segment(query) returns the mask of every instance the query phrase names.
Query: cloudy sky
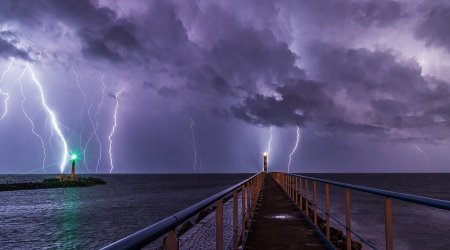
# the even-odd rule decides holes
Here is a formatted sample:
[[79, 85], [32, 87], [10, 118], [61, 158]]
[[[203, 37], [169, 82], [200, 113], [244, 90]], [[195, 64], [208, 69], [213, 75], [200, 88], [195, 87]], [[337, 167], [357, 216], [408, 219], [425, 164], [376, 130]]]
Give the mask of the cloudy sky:
[[[60, 171], [65, 150], [79, 152], [79, 171], [114, 173], [135, 172], [253, 172], [261, 170], [261, 153], [267, 150], [272, 130], [269, 169], [286, 171], [291, 153], [290, 172], [449, 172], [450, 166], [450, 7], [447, 1], [333, 0], [214, 1], [72, 0], [4, 0], [0, 8], [0, 173], [55, 173]], [[291, 154], [296, 141], [296, 127], [301, 131], [297, 150]]]

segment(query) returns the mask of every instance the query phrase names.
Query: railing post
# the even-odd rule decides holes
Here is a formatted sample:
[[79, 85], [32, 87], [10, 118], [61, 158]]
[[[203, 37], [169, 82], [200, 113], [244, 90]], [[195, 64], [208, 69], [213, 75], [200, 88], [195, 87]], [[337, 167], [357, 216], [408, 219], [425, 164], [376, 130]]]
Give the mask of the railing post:
[[308, 203], [309, 205], [308, 194], [308, 179], [305, 179], [305, 212], [308, 217], [309, 215], [309, 207]]
[[250, 180], [248, 188], [249, 194], [249, 206], [250, 216], [252, 216], [252, 212], [253, 202], [254, 195], [252, 190], [253, 188], [253, 180]]
[[287, 186], [288, 188], [287, 180], [288, 182], [287, 175], [286, 174], [282, 174], [284, 175], [284, 186], [285, 188], [284, 189], [287, 194]]
[[291, 196], [294, 203], [295, 201], [295, 177], [293, 176], [291, 176]]
[[250, 201], [251, 197], [250, 188], [250, 182], [248, 182], [246, 186], [247, 198], [246, 206], [247, 210], [246, 208], [247, 216], [247, 227], [249, 230], [250, 226], [251, 220]]
[[216, 250], [223, 250], [223, 203], [221, 199], [219, 199], [216, 203]]
[[170, 230], [166, 235], [166, 237], [164, 247], [165, 250], [178, 250], [179, 248], [179, 244], [177, 236], [174, 230]]
[[326, 216], [326, 237], [329, 241], [330, 239], [330, 199], [329, 188], [329, 184], [325, 184], [325, 198]]
[[294, 179], [294, 197], [295, 197], [294, 201], [296, 206], [298, 206], [298, 177], [295, 176]]
[[350, 210], [350, 189], [346, 189], [345, 192], [345, 200], [346, 218], [346, 248], [347, 250], [351, 250], [351, 244], [352, 246], [351, 239], [351, 229]]
[[233, 250], [237, 250], [238, 244], [238, 193], [236, 189], [233, 193]]
[[302, 183], [302, 179], [300, 176], [300, 208], [303, 212], [303, 198]]
[[294, 200], [294, 176], [291, 176], [291, 199]]
[[393, 229], [392, 222], [391, 203], [391, 199], [387, 197], [385, 199], [385, 224], [386, 244], [386, 250], [393, 250]]
[[313, 181], [313, 199], [314, 215], [314, 223], [317, 227], [317, 207], [316, 190], [316, 181]]
[[241, 188], [241, 225], [241, 239], [242, 243], [245, 239], [246, 225], [246, 219], [245, 221], [246, 214], [245, 203], [246, 199], [245, 190], [245, 186], [244, 184]]
[[292, 194], [291, 196], [292, 192], [291, 186], [292, 178], [289, 174], [288, 177], [288, 194], [291, 199], [292, 199]]

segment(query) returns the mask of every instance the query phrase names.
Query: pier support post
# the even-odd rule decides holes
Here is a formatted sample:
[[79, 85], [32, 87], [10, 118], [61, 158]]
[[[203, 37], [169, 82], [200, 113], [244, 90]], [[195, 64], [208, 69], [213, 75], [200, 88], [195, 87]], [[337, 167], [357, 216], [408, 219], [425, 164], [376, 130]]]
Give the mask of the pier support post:
[[385, 199], [385, 224], [386, 244], [386, 249], [389, 250], [393, 250], [393, 229], [392, 222], [391, 203], [391, 199], [387, 197]]
[[308, 192], [308, 179], [305, 179], [305, 210], [306, 216], [309, 216], [309, 207]]
[[345, 192], [345, 201], [346, 219], [346, 248], [347, 250], [351, 250], [351, 228], [350, 209], [350, 189], [346, 189]]
[[216, 203], [216, 249], [219, 250], [223, 250], [223, 203], [221, 199], [219, 199]]
[[317, 207], [316, 190], [317, 190], [316, 187], [316, 181], [313, 181], [313, 201], [314, 217], [314, 223], [317, 227], [318, 224], [317, 223]]
[[294, 177], [294, 197], [295, 197], [294, 201], [296, 206], [298, 206], [298, 177]]
[[303, 187], [302, 183], [302, 179], [300, 176], [300, 210], [303, 211], [303, 194], [302, 187], [303, 189], [302, 185]]
[[287, 175], [288, 179], [288, 187], [287, 192], [290, 199], [291, 197], [291, 176]]
[[233, 193], [233, 250], [237, 250], [238, 246], [238, 193], [236, 189]]
[[248, 230], [250, 228], [251, 218], [251, 212], [250, 201], [251, 197], [250, 188], [250, 182], [247, 182], [245, 190], [246, 188], [247, 198], [246, 206], [247, 218], [247, 226]]
[[326, 216], [326, 237], [329, 241], [330, 239], [330, 197], [329, 188], [329, 184], [325, 184], [325, 198]]
[[245, 192], [245, 188], [244, 184], [241, 188], [241, 225], [241, 242], [243, 243], [245, 239], [246, 225], [246, 214], [245, 203], [246, 197]]
[[177, 236], [174, 230], [170, 230], [166, 235], [166, 237], [164, 247], [165, 250], [178, 250], [179, 248], [179, 244]]

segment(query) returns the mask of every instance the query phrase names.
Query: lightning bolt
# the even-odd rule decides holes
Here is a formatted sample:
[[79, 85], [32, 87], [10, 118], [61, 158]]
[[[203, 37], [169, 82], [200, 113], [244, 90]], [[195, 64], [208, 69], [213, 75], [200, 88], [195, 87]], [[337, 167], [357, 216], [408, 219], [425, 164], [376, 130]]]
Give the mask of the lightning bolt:
[[[0, 95], [4, 96], [5, 97], [4, 102], [4, 111], [0, 118], [0, 120], [4, 120], [3, 119], [6, 115], [8, 112], [8, 101], [10, 96], [8, 92], [3, 92], [1, 88], [0, 89]], [[0, 82], [2, 82], [7, 73], [9, 72], [11, 68], [14, 63], [14, 61], [11, 61], [8, 66], [7, 68], [2, 74], [0, 78]]]
[[98, 126], [99, 124], [98, 119], [98, 115], [99, 115], [104, 102], [104, 98], [105, 94], [106, 86], [104, 82], [104, 73], [101, 78], [102, 83], [101, 94], [100, 102], [98, 103], [97, 108], [95, 114], [95, 122], [94, 122], [91, 111], [94, 105], [94, 98], [95, 96], [92, 97], [92, 100], [90, 105], [88, 109], [88, 116], [91, 123], [92, 129], [93, 129], [87, 141], [83, 150], [83, 161], [86, 166], [86, 151], [90, 142], [94, 135], [99, 145], [99, 157], [97, 161], [96, 170], [96, 172], [98, 172], [98, 168], [102, 157], [102, 146], [101, 142], [97, 133]]
[[23, 113], [30, 123], [32, 128], [32, 133], [37, 137], [38, 137], [41, 143], [41, 146], [43, 150], [43, 154], [44, 156], [42, 162], [42, 168], [44, 172], [46, 172], [45, 165], [46, 159], [47, 157], [46, 152], [47, 150], [44, 143], [43, 137], [38, 134], [35, 129], [35, 126], [34, 121], [28, 114], [25, 110], [24, 104], [26, 100], [26, 98], [23, 89], [22, 79], [26, 69], [21, 73], [21, 74], [18, 80], [19, 84], [19, 88], [22, 96], [21, 105], [21, 106]]
[[63, 151], [60, 164], [60, 169], [61, 173], [63, 172], [68, 158], [68, 146], [60, 127], [60, 124], [54, 112], [53, 111], [47, 104], [42, 85], [37, 78], [35, 74], [29, 64], [27, 62], [26, 67], [29, 71], [31, 74], [32, 79], [38, 88], [42, 105], [47, 114], [50, 118], [51, 124], [52, 129], [56, 132], [56, 134], [59, 138], [63, 147]]
[[269, 160], [270, 158], [271, 146], [273, 135], [272, 131], [272, 127], [270, 127], [269, 132], [270, 135], [268, 144], [267, 155], [269, 156], [268, 159]]
[[[79, 124], [80, 126], [81, 124], [81, 129], [79, 139], [79, 144], [83, 152], [85, 152], [85, 150], [82, 146], [82, 136], [84, 131], [84, 127], [83, 122], [82, 120], [85, 109], [85, 105], [87, 100], [87, 96], [86, 94], [82, 89], [79, 81], [79, 77], [77, 72], [72, 66], [72, 72], [74, 73], [78, 88], [80, 92], [83, 97], [82, 107], [81, 109], [79, 118], [77, 122], [77, 128]], [[89, 171], [89, 169], [87, 165], [85, 164], [84, 164], [87, 171], [88, 173]]]
[[100, 112], [104, 102], [105, 91], [106, 87], [104, 81], [104, 74], [103, 74], [101, 79], [102, 83], [102, 91], [101, 100], [97, 108], [97, 111], [95, 115], [96, 117], [96, 123], [94, 131], [95, 136], [97, 141], [99, 145], [99, 156], [96, 167], [96, 172], [98, 172], [98, 168], [102, 157], [102, 144], [97, 133], [97, 129], [99, 124], [98, 120], [98, 116]]
[[4, 111], [0, 118], [0, 120], [4, 120], [3, 119], [6, 115], [8, 111], [8, 101], [10, 96], [9, 95], [7, 92], [3, 92], [0, 88], [0, 95], [6, 96], [5, 97], [4, 104]]
[[429, 159], [427, 155], [422, 149], [421, 147], [420, 147], [416, 144], [414, 144], [414, 145], [419, 152], [423, 155], [429, 168], [431, 167]]
[[195, 132], [194, 128], [195, 122], [191, 117], [189, 117], [190, 121], [191, 132], [192, 138], [192, 143], [194, 156], [193, 169], [194, 173], [196, 172], [197, 158], [198, 157], [197, 150], [196, 142], [195, 137]]
[[121, 90], [115, 93], [115, 97], [116, 103], [114, 111], [114, 117], [113, 121], [114, 123], [111, 131], [108, 137], [109, 143], [109, 152], [110, 168], [110, 172], [111, 174], [114, 168], [112, 154], [112, 145], [113, 143], [112, 138], [115, 132], [117, 125], [117, 116], [119, 105], [119, 96], [123, 93], [124, 89], [123, 87]]
[[[87, 141], [86, 142], [85, 147], [81, 150], [83, 150], [83, 161], [85, 166], [87, 166], [86, 161], [86, 151], [91, 140], [93, 136], [94, 132], [91, 132], [90, 136], [89, 136]], [[91, 123], [92, 129], [95, 129], [95, 125], [93, 120], [92, 118], [91, 111], [93, 107], [94, 101], [94, 97], [93, 95], [91, 102], [91, 103], [88, 109], [88, 117]]]
[[292, 151], [289, 155], [288, 169], [288, 173], [290, 173], [290, 167], [292, 159], [292, 157], [296, 150], [297, 149], [300, 138], [300, 130], [299, 126], [297, 126], [296, 135], [297, 135], [296, 137], [296, 141], [294, 147]]
[[0, 82], [2, 82], [7, 73], [9, 72], [11, 68], [14, 63], [14, 61], [11, 61], [8, 66], [7, 68], [2, 74], [0, 78]]

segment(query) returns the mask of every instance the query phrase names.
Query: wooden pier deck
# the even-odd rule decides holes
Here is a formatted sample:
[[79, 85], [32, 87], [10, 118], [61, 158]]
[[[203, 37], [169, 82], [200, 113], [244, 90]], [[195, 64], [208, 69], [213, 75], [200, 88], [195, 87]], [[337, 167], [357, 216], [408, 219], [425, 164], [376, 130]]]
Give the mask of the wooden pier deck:
[[264, 179], [264, 186], [261, 197], [259, 201], [255, 212], [254, 221], [251, 227], [244, 249], [254, 250], [258, 249], [326, 249], [323, 243], [301, 214], [299, 210], [282, 189], [269, 174]]

